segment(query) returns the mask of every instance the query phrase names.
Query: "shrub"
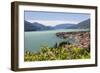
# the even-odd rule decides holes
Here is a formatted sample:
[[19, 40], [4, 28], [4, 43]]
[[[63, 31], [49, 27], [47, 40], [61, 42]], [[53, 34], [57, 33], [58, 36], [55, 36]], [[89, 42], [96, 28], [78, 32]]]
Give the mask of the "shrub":
[[79, 59], [86, 59], [90, 58], [90, 51], [89, 53], [86, 49], [82, 48], [78, 48], [77, 46], [73, 45], [69, 45], [69, 48], [68, 48], [61, 46], [60, 46], [56, 48], [50, 48], [46, 46], [45, 47], [41, 47], [41, 50], [40, 51], [36, 53], [28, 51], [25, 52], [25, 55], [24, 60], [27, 61], [39, 61], [54, 60], [64, 60]]

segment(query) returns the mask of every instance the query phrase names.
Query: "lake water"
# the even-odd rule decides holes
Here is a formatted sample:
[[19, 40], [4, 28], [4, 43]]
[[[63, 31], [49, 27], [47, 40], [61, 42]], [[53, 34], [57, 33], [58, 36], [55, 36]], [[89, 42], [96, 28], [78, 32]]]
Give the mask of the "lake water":
[[63, 41], [66, 41], [68, 39], [61, 39], [58, 37], [56, 35], [57, 32], [71, 32], [84, 31], [89, 31], [89, 29], [64, 29], [60, 30], [56, 30], [44, 31], [35, 31], [29, 32], [25, 32], [24, 38], [25, 40], [24, 41], [24, 45], [25, 51], [28, 51], [26, 50], [35, 52], [40, 50], [40, 47], [45, 46], [53, 47], [55, 44]]

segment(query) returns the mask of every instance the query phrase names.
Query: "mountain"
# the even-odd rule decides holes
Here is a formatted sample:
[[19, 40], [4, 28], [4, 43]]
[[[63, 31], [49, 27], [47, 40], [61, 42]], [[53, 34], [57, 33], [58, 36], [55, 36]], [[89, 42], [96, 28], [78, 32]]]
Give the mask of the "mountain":
[[31, 25], [33, 24], [24, 20], [24, 31], [36, 31], [38, 29], [34, 28], [34, 25]]
[[90, 19], [86, 19], [88, 20], [85, 20], [81, 22], [76, 25], [74, 25], [68, 28], [71, 29], [85, 29], [90, 28]]
[[88, 19], [84, 21], [79, 23], [77, 26], [79, 29], [84, 28], [82, 29], [90, 28], [90, 19]]
[[66, 29], [75, 25], [76, 24], [60, 24], [58, 25], [57, 25], [53, 28], [58, 29]]
[[44, 26], [44, 25], [37, 22], [31, 23], [27, 21], [24, 21], [24, 28], [25, 30], [23, 31], [40, 31], [47, 30], [51, 30], [54, 29], [50, 26]]
[[88, 20], [85, 20], [77, 24], [60, 24], [55, 26], [54, 28], [57, 29], [85, 29], [90, 28], [90, 19], [86, 19]]
[[45, 28], [45, 26], [36, 22], [32, 23], [28, 22], [29, 21], [24, 21], [24, 25], [25, 31], [34, 31], [41, 30]]
[[81, 22], [77, 24], [66, 24], [68, 23], [64, 24], [59, 24], [53, 27], [51, 26], [46, 26], [42, 24], [37, 22], [31, 23], [27, 21], [24, 21], [24, 27], [25, 31], [40, 31], [49, 30], [62, 29], [85, 29], [90, 28], [90, 19], [88, 19], [86, 20]]

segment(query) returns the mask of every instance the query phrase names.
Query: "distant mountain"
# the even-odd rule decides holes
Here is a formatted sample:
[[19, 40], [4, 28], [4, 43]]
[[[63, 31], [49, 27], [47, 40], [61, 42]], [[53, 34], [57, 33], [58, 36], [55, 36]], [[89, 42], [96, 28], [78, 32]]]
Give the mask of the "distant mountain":
[[76, 24], [60, 24], [58, 25], [57, 25], [53, 28], [56, 29], [66, 29], [75, 25]]
[[25, 31], [40, 31], [47, 30], [51, 30], [54, 29], [50, 26], [44, 26], [44, 25], [37, 22], [31, 23], [27, 21], [24, 21], [24, 25]]
[[69, 27], [69, 29], [85, 29], [90, 28], [90, 19], [88, 19], [86, 20], [81, 22], [76, 25]]
[[55, 26], [54, 28], [57, 29], [85, 29], [90, 28], [90, 19], [86, 19], [88, 20], [85, 20], [77, 24], [60, 24]]
[[24, 20], [24, 31], [36, 31], [38, 29], [33, 27], [35, 26], [33, 25], [31, 25], [33, 24]]
[[77, 26], [77, 27], [81, 29], [81, 28], [86, 29], [86, 28], [90, 28], [90, 19], [88, 19], [84, 21], [79, 23]]
[[85, 29], [90, 28], [90, 19], [88, 19], [86, 20], [81, 22], [77, 24], [66, 24], [68, 23], [64, 24], [60, 24], [53, 27], [51, 26], [46, 26], [37, 22], [31, 23], [27, 21], [24, 21], [24, 25], [25, 31], [40, 31], [49, 30], [62, 29]]

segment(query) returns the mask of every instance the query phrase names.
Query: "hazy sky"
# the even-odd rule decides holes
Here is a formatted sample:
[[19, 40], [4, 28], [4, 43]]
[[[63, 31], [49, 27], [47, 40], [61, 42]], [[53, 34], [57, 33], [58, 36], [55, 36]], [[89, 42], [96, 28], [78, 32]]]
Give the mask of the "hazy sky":
[[54, 26], [60, 24], [68, 23], [72, 24], [76, 24], [80, 22], [90, 18], [90, 14], [78, 13], [69, 13], [65, 12], [67, 13], [61, 12], [49, 12], [35, 11], [26, 11], [24, 12], [25, 18], [25, 20], [31, 22], [31, 23], [38, 22], [45, 25], [46, 26]]

